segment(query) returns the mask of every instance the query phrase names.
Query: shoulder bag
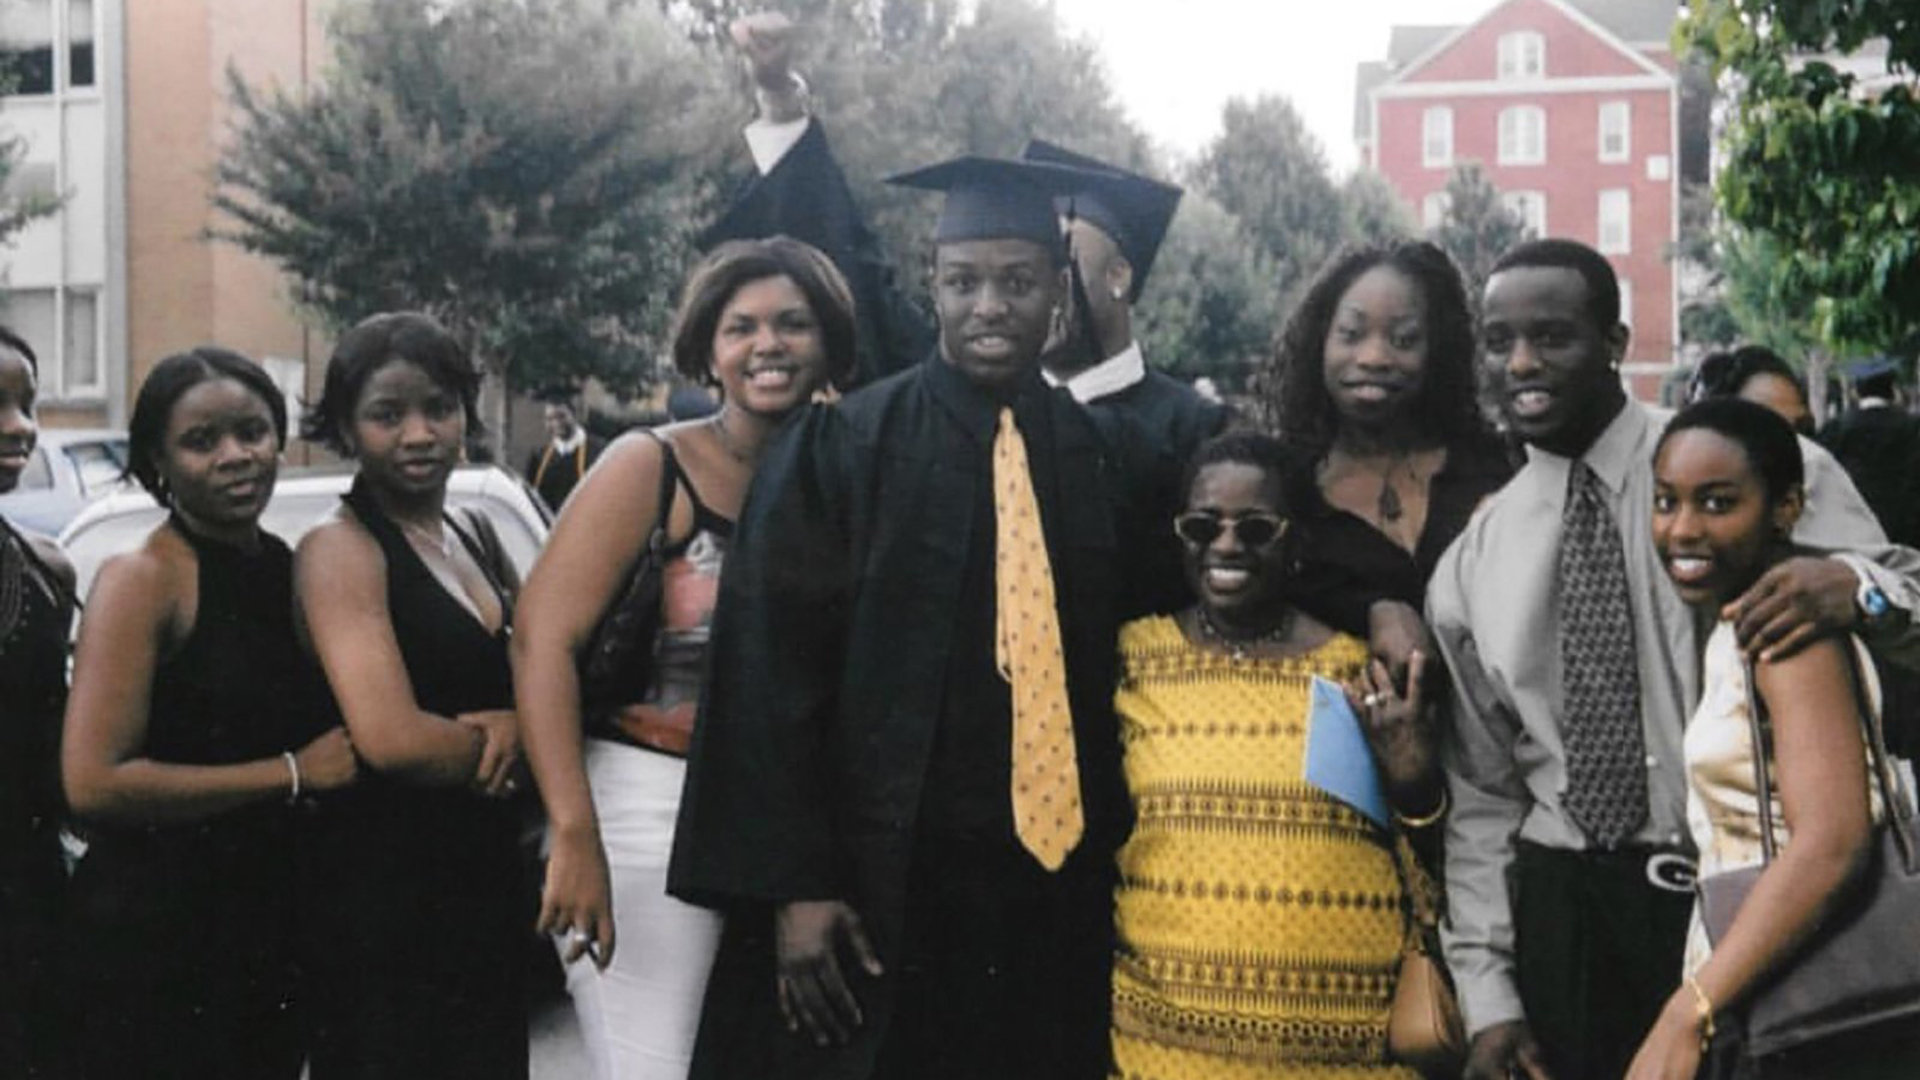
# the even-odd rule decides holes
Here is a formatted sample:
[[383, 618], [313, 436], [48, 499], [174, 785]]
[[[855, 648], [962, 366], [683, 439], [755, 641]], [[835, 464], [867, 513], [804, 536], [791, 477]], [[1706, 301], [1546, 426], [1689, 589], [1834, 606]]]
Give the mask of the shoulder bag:
[[661, 473], [655, 519], [638, 556], [577, 657], [582, 714], [590, 722], [642, 701], [650, 684], [661, 617], [662, 571], [673, 497], [677, 486], [672, 447], [667, 440], [648, 432], [662, 448]]
[[1408, 902], [1408, 937], [1402, 953], [1388, 1019], [1387, 1046], [1390, 1057], [1430, 1077], [1457, 1077], [1464, 1065], [1467, 1047], [1463, 1022], [1452, 982], [1439, 954], [1437, 888], [1421, 867], [1405, 834], [1396, 834], [1392, 841]]
[[[1769, 974], [1732, 1018], [1744, 1028], [1744, 1055], [1757, 1058], [1886, 1025], [1920, 1021], [1920, 866], [1917, 862], [1913, 807], [1891, 767], [1881, 721], [1866, 697], [1855, 651], [1848, 641], [1849, 677], [1870, 756], [1870, 767], [1884, 806], [1884, 821], [1875, 827], [1869, 865], [1800, 951]], [[1710, 941], [1719, 943], [1758, 877], [1777, 854], [1771, 811], [1761, 818], [1762, 864], [1703, 877], [1698, 884], [1702, 918]], [[1756, 789], [1760, 808], [1772, 806], [1770, 723], [1749, 663], [1747, 674]]]

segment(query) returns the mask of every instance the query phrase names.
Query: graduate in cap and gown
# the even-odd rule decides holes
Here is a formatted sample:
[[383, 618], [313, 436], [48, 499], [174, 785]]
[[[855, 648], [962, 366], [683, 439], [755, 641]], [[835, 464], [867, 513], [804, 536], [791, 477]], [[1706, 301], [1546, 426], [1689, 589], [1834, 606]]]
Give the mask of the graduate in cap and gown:
[[1038, 358], [1065, 290], [1065, 251], [1052, 200], [1077, 182], [1071, 169], [965, 157], [893, 179], [895, 183], [947, 193], [934, 244], [939, 347], [919, 366], [796, 417], [768, 449], [738, 524], [714, 626], [711, 675], [688, 770], [668, 887], [677, 897], [723, 909], [728, 919], [709, 989], [691, 1075], [702, 1078], [1097, 1078], [1106, 1075], [1114, 852], [1130, 826], [1113, 711], [1118, 567], [1103, 446], [1084, 410], [1041, 378]]
[[[1091, 412], [1123, 480], [1116, 516], [1129, 566], [1123, 602], [1125, 617], [1172, 613], [1194, 602], [1183, 568], [1183, 550], [1171, 526], [1187, 495], [1178, 485], [1198, 448], [1230, 423], [1229, 410], [1148, 364], [1133, 331], [1132, 313], [1181, 199], [1182, 189], [1036, 139], [1025, 148], [1024, 159], [1080, 169], [1083, 184], [1058, 202], [1071, 245], [1072, 325], [1051, 344], [1041, 363], [1048, 382], [1065, 387]], [[1349, 557], [1343, 538], [1304, 530], [1296, 543], [1290, 601], [1317, 619], [1367, 641], [1402, 681], [1413, 649], [1431, 651], [1417, 610]]]
[[1131, 317], [1181, 198], [1182, 188], [1133, 173], [1038, 139], [1027, 145], [1023, 159], [1083, 170], [1083, 184], [1058, 202], [1071, 248], [1072, 331], [1059, 337], [1042, 357], [1043, 375], [1050, 384], [1064, 387], [1093, 415], [1127, 483], [1119, 513], [1126, 536], [1123, 548], [1138, 568], [1128, 575], [1127, 615], [1170, 612], [1191, 602], [1171, 521], [1183, 500], [1178, 481], [1200, 445], [1227, 426], [1228, 409], [1147, 363]]

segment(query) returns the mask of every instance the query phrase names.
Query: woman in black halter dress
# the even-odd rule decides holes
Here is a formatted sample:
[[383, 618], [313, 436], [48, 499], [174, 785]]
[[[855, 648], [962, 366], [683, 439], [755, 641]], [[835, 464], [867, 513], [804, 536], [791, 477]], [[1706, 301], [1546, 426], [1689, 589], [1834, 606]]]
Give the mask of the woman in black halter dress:
[[296, 589], [308, 632], [369, 774], [359, 789], [329, 809], [314, 867], [313, 958], [322, 996], [312, 1080], [375, 1077], [522, 1080], [528, 1069], [524, 963], [532, 913], [516, 848], [517, 737], [507, 645], [509, 593], [475, 523], [445, 512], [445, 492], [473, 411], [478, 376], [451, 336], [425, 316], [403, 313], [372, 317], [342, 336], [328, 369], [324, 393], [307, 421], [307, 434], [360, 461], [360, 471], [343, 505], [301, 542]]
[[[66, 642], [73, 611], [71, 596], [72, 571], [51, 542], [25, 536], [0, 517], [0, 1076], [63, 1076], [71, 1042], [70, 1020], [57, 976], [57, 929], [66, 881], [58, 834], [61, 812], [57, 767], [59, 726], [66, 695]], [[0, 326], [0, 494], [15, 488], [35, 441], [35, 365], [31, 349], [12, 332]]]
[[299, 799], [350, 784], [357, 768], [346, 736], [321, 710], [317, 675], [293, 634], [290, 550], [258, 526], [273, 486], [286, 423], [282, 398], [262, 370], [237, 354], [205, 347], [161, 360], [142, 387], [130, 424], [131, 471], [172, 513], [137, 549], [108, 561], [98, 576], [82, 623], [63, 751], [63, 778], [89, 847], [74, 877], [69, 946], [76, 955], [87, 1076], [291, 1079], [298, 1076], [306, 1051], [295, 948]]

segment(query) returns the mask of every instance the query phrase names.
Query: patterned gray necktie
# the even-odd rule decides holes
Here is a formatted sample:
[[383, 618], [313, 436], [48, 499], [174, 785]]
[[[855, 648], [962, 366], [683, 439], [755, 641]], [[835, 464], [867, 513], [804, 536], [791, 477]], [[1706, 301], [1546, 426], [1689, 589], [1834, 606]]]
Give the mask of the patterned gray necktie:
[[1562, 592], [1560, 616], [1564, 701], [1563, 737], [1567, 756], [1568, 784], [1564, 802], [1567, 813], [1597, 847], [1613, 847], [1633, 835], [1647, 815], [1648, 794], [1633, 618], [1622, 541], [1597, 476], [1584, 461], [1575, 461], [1570, 472], [1558, 566]]

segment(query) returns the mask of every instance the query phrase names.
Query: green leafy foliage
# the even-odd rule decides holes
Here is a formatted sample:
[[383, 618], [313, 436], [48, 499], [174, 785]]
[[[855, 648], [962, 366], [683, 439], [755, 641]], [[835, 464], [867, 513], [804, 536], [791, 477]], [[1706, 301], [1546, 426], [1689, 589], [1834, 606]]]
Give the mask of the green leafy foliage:
[[[25, 138], [20, 135], [0, 132], [0, 247], [6, 247], [18, 233], [33, 221], [52, 215], [66, 201], [60, 193], [33, 191], [17, 191], [12, 183], [14, 176], [26, 159], [29, 148]], [[12, 93], [17, 83], [17, 73], [11, 64], [0, 62], [0, 97]]]
[[342, 6], [332, 27], [335, 61], [326, 83], [302, 96], [257, 92], [230, 74], [229, 87], [243, 119], [218, 167], [216, 203], [228, 219], [216, 235], [273, 260], [303, 285], [303, 301], [324, 326], [340, 328], [376, 311], [417, 307], [437, 315], [481, 357], [491, 374], [519, 387], [577, 384], [591, 375], [620, 390], [647, 384], [686, 252], [684, 221], [715, 166], [705, 158], [697, 104], [714, 97], [711, 74], [649, 8], [610, 11], [588, 0], [469, 0], [454, 6], [411, 0], [364, 0]]
[[1528, 236], [1524, 220], [1501, 201], [1500, 194], [1477, 162], [1459, 164], [1449, 177], [1446, 189], [1448, 209], [1430, 238], [1453, 258], [1461, 270], [1469, 302], [1477, 307], [1492, 268], [1499, 256]]
[[[1732, 111], [1722, 144], [1725, 161], [1717, 182], [1717, 200], [1732, 245], [1762, 277], [1741, 302], [1763, 301], [1810, 325], [1819, 341], [1834, 351], [1911, 351], [1920, 337], [1920, 102], [1911, 83], [1920, 57], [1920, 7], [1907, 0], [1698, 0], [1675, 32], [1677, 41], [1708, 61], [1731, 93]], [[1906, 80], [1877, 94], [1864, 92], [1854, 75], [1815, 56], [1852, 53], [1876, 38], [1884, 41], [1889, 68]]]
[[1278, 295], [1273, 289], [1272, 261], [1243, 239], [1241, 222], [1203, 192], [1188, 193], [1153, 270], [1153, 279], [1136, 313], [1136, 330], [1146, 353], [1182, 379], [1211, 378], [1222, 391], [1242, 393], [1257, 360], [1266, 351], [1278, 324]]
[[1288, 310], [1318, 269], [1349, 235], [1347, 208], [1328, 171], [1322, 149], [1289, 99], [1268, 95], [1252, 100], [1234, 99], [1223, 110], [1221, 135], [1204, 151], [1193, 171], [1193, 180], [1240, 220], [1258, 250], [1272, 268], [1271, 288]]

